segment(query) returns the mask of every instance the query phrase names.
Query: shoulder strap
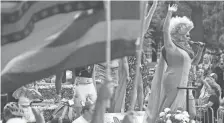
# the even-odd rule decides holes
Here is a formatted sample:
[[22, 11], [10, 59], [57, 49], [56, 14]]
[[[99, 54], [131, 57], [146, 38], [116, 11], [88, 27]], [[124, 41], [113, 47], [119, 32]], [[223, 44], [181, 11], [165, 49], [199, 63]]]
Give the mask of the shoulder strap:
[[65, 116], [68, 110], [69, 106], [65, 106], [65, 107], [60, 118], [61, 119], [63, 119]]
[[69, 106], [68, 109], [68, 117], [71, 122], [73, 121], [73, 108]]
[[62, 105], [58, 105], [60, 106], [53, 112], [52, 117], [55, 118], [59, 110], [60, 110], [66, 105], [60, 104]]

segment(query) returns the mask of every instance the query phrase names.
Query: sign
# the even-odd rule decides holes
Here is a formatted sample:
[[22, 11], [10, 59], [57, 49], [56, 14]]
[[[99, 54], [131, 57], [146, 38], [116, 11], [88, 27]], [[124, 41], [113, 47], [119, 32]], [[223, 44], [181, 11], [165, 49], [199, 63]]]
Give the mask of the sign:
[[[104, 118], [105, 122], [106, 123], [122, 123], [122, 121], [125, 115], [125, 113], [105, 113], [105, 120]], [[136, 111], [138, 123], [142, 123], [143, 121], [144, 116], [145, 112], [143, 111], [138, 111], [137, 113]]]

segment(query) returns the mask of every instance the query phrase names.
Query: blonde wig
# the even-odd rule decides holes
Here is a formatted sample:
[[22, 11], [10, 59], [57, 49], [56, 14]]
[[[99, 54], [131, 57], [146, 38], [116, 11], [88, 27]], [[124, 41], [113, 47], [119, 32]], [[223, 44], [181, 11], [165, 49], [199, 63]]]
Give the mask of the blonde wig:
[[172, 36], [172, 34], [176, 35], [174, 34], [180, 34], [184, 35], [188, 33], [190, 30], [194, 28], [194, 24], [193, 23], [189, 18], [185, 16], [181, 17], [176, 16], [176, 17], [171, 18], [170, 23], [169, 30]]

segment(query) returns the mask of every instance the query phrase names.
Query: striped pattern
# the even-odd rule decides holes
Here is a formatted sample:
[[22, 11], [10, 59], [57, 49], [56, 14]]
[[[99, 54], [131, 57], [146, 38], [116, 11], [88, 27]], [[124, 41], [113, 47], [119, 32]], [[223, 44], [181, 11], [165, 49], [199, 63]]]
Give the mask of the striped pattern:
[[86, 2], [78, 1], [53, 1], [55, 2], [49, 1], [44, 1], [40, 2], [34, 1], [24, 1], [22, 2], [2, 2], [2, 28], [1, 32], [2, 34], [1, 36], [2, 40], [1, 45], [2, 45], [13, 42], [18, 41], [27, 37], [34, 30], [35, 24], [36, 23], [43, 19], [48, 18], [54, 15], [65, 13], [67, 13], [79, 10], [96, 9], [102, 9], [103, 7], [103, 2], [99, 2], [95, 1], [91, 2], [84, 1]]
[[[10, 56], [12, 59], [8, 58], [5, 62], [5, 66], [3, 70], [1, 75], [2, 81], [2, 93], [10, 92], [24, 85], [51, 75], [64, 70], [67, 69], [89, 65], [102, 62], [105, 62], [106, 48], [105, 49], [106, 42], [107, 28], [105, 20], [105, 13], [104, 9], [93, 9], [95, 10], [81, 12], [81, 14], [74, 19], [70, 24], [64, 23], [68, 26], [58, 28], [50, 27], [52, 32], [54, 31], [54, 34], [46, 38], [43, 35], [48, 32], [46, 28], [35, 33], [37, 35], [33, 39], [39, 42], [38, 46], [35, 46], [35, 42], [32, 40], [22, 40], [17, 43], [10, 44], [5, 46], [4, 53], [8, 53], [8, 49], [13, 47], [12, 51], [17, 50], [17, 46], [22, 46], [26, 48], [26, 50], [18, 50], [20, 53], [14, 54]], [[112, 43], [111, 45], [112, 59], [135, 54], [136, 44], [135, 46], [135, 41], [139, 35], [140, 31], [140, 23], [139, 2], [115, 1], [111, 3], [111, 14], [112, 22], [111, 37]], [[50, 21], [48, 24], [55, 23]], [[57, 20], [59, 25], [60, 23], [58, 22], [63, 20]], [[32, 32], [31, 35], [26, 38], [32, 37]], [[42, 35], [38, 35], [39, 33], [43, 33]]]
[[[100, 65], [101, 64], [96, 64], [94, 68], [95, 74], [96, 82], [103, 83], [106, 79], [106, 66]], [[118, 71], [118, 67], [112, 68], [111, 66], [111, 75], [112, 81], [116, 87], [118, 84], [119, 79], [118, 76], [119, 78]]]

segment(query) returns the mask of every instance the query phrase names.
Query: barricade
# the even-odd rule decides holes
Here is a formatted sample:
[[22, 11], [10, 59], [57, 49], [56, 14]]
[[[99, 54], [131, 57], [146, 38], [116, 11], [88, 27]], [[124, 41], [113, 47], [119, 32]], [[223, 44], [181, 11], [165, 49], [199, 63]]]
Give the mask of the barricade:
[[205, 108], [201, 106], [196, 106], [196, 115], [197, 113], [195, 120], [196, 118], [196, 123], [216, 123], [216, 119], [214, 115], [214, 111], [211, 107], [207, 108]]
[[217, 123], [224, 123], [224, 107], [220, 107], [217, 111]]

